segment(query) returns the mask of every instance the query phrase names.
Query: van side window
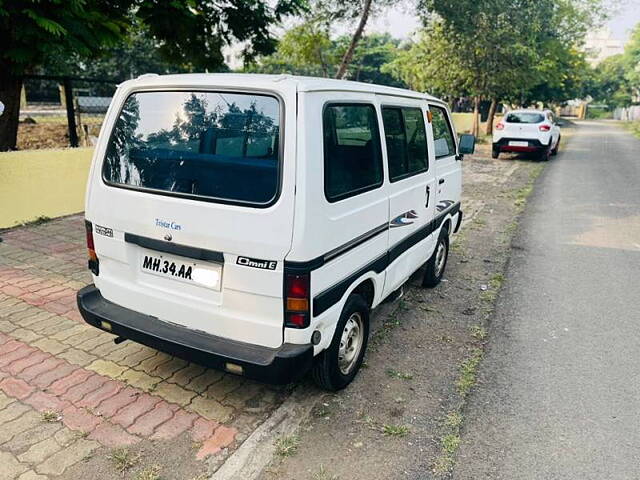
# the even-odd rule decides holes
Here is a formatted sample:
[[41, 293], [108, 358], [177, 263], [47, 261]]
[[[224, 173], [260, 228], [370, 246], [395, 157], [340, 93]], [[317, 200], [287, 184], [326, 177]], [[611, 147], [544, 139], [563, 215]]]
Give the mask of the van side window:
[[392, 182], [412, 175], [426, 171], [428, 167], [426, 133], [422, 111], [418, 108], [384, 107], [382, 113], [386, 143], [390, 178]]
[[430, 110], [432, 113], [432, 124], [434, 140], [435, 155], [436, 159], [456, 154], [455, 147], [455, 142], [453, 136], [453, 132], [449, 123], [448, 117], [444, 108], [430, 105]]
[[324, 109], [323, 118], [324, 153], [324, 185], [326, 198], [331, 202], [337, 201], [381, 186], [383, 181], [382, 157], [376, 111], [373, 105], [365, 104], [330, 104]]

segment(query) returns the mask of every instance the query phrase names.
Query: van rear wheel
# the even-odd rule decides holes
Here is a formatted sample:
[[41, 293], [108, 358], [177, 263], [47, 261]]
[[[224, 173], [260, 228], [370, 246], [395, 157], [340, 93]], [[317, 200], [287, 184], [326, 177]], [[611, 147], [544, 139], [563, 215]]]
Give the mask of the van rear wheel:
[[322, 388], [331, 391], [336, 391], [344, 388], [351, 383], [362, 364], [368, 341], [370, 308], [365, 300], [359, 294], [352, 294], [347, 300], [340, 317], [330, 346], [316, 357], [312, 371], [312, 376], [316, 384]]
[[443, 277], [448, 257], [449, 249], [449, 234], [447, 228], [442, 228], [439, 235], [435, 250], [429, 259], [426, 264], [426, 270], [423, 278], [422, 285], [423, 287], [432, 288], [438, 285]]

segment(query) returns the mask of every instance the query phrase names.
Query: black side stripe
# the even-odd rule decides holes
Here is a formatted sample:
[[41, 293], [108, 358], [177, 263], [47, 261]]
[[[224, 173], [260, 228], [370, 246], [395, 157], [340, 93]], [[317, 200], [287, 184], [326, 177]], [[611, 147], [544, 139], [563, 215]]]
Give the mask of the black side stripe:
[[373, 229], [326, 253], [311, 260], [303, 262], [289, 261], [285, 261], [285, 270], [294, 273], [306, 273], [321, 267], [327, 262], [347, 252], [368, 241], [387, 230], [389, 224], [385, 223]]
[[384, 254], [372, 262], [362, 267], [344, 279], [315, 296], [313, 300], [313, 315], [318, 316], [339, 301], [350, 286], [361, 276], [370, 271], [379, 274], [401, 255], [415, 245], [429, 236], [433, 232], [438, 230], [444, 221], [447, 215], [455, 215], [460, 209], [460, 202], [457, 202], [445, 211], [440, 214], [425, 226], [410, 235], [392, 247]]
[[180, 256], [199, 260], [212, 261], [220, 263], [224, 263], [224, 257], [222, 252], [215, 251], [173, 243], [156, 239], [141, 236], [129, 233], [125, 233], [124, 238], [126, 242], [135, 244], [142, 247], [161, 252], [173, 254]]
[[313, 300], [313, 315], [318, 316], [340, 300], [346, 291], [357, 278], [370, 271], [374, 271], [379, 274], [388, 266], [388, 254], [386, 253], [377, 259], [361, 268], [330, 288], [319, 294]]

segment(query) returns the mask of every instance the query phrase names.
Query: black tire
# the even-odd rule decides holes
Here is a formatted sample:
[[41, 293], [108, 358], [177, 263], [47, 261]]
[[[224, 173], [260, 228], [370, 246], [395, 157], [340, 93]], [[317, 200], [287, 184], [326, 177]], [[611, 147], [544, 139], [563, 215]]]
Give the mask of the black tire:
[[539, 159], [542, 161], [549, 161], [552, 153], [551, 154], [552, 146], [552, 140], [550, 140], [550, 142], [548, 146], [547, 146], [542, 150], [541, 150]]
[[555, 147], [551, 150], [551, 155], [553, 156], [557, 155], [559, 148], [561, 137], [560, 135], [559, 137]]
[[[433, 288], [439, 284], [444, 274], [448, 258], [449, 248], [449, 234], [447, 228], [442, 228], [440, 232], [436, 246], [432, 255], [426, 263], [426, 268], [422, 283], [422, 287]], [[442, 262], [438, 268], [438, 261], [439, 251], [441, 247], [444, 248], [444, 255], [443, 264]]]
[[491, 155], [492, 159], [496, 159], [499, 158], [500, 150], [494, 146], [493, 148], [492, 146], [492, 153]]
[[[358, 294], [352, 294], [347, 300], [341, 314], [330, 346], [315, 358], [312, 370], [312, 376], [316, 384], [323, 389], [331, 391], [338, 391], [349, 385], [356, 375], [362, 364], [368, 343], [370, 308], [366, 301]], [[339, 359], [340, 347], [342, 336], [347, 327], [347, 323], [354, 314], [359, 314], [362, 322], [363, 337], [360, 349], [350, 368], [346, 373], [341, 370]]]

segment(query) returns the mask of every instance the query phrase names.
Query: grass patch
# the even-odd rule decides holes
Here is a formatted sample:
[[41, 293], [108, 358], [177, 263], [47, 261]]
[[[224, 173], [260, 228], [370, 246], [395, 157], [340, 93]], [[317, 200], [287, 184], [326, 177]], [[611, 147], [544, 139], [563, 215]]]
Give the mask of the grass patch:
[[483, 357], [484, 353], [482, 349], [478, 348], [474, 348], [471, 352], [470, 356], [460, 365], [459, 370], [460, 375], [456, 383], [459, 394], [464, 397], [468, 394], [472, 387], [475, 385], [477, 372], [478, 367]]
[[313, 480], [338, 480], [338, 476], [337, 475], [333, 475], [328, 472], [323, 465], [320, 465], [319, 470], [313, 474]]
[[445, 425], [448, 427], [452, 429], [458, 429], [461, 425], [463, 421], [464, 418], [463, 418], [462, 414], [456, 411], [453, 411], [449, 413], [445, 419]]
[[296, 435], [292, 435], [290, 436], [282, 437], [275, 442], [277, 456], [278, 455], [282, 457], [287, 457], [295, 455], [297, 451], [299, 444], [299, 437]]
[[500, 272], [498, 272], [493, 275], [490, 279], [489, 284], [490, 287], [497, 290], [501, 288], [504, 282], [504, 274]]
[[398, 437], [402, 437], [406, 436], [409, 432], [409, 427], [402, 425], [394, 425], [386, 424], [382, 426], [382, 433], [386, 436]]
[[135, 466], [138, 462], [140, 456], [132, 454], [127, 448], [115, 448], [112, 452], [108, 457], [113, 463], [118, 472], [124, 475], [125, 472]]
[[630, 121], [632, 122], [622, 122], [623, 127], [628, 130], [635, 136], [639, 138], [640, 138], [640, 122], [636, 122]]
[[157, 464], [153, 466], [146, 467], [137, 473], [134, 480], [160, 480], [160, 476], [159, 473], [161, 469]]
[[448, 434], [441, 439], [441, 444], [444, 452], [448, 454], [453, 455], [457, 450], [460, 444], [461, 440], [459, 434]]
[[41, 225], [47, 223], [53, 219], [47, 216], [42, 215], [40, 216], [39, 216], [33, 220], [21, 223], [20, 226], [24, 227], [27, 226], [36, 226]]
[[47, 422], [51, 423], [59, 421], [63, 418], [62, 417], [58, 412], [50, 410], [46, 410], [42, 412], [41, 417], [43, 422]]
[[387, 369], [386, 373], [389, 377], [394, 378], [405, 380], [409, 380], [413, 379], [413, 375], [411, 373], [405, 372], [400, 372], [393, 369]]
[[479, 325], [474, 325], [470, 327], [471, 335], [476, 339], [481, 341], [486, 339], [487, 333], [486, 329], [483, 326]]

